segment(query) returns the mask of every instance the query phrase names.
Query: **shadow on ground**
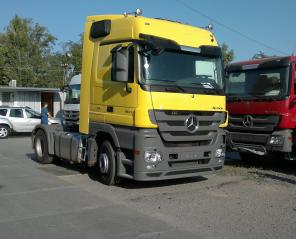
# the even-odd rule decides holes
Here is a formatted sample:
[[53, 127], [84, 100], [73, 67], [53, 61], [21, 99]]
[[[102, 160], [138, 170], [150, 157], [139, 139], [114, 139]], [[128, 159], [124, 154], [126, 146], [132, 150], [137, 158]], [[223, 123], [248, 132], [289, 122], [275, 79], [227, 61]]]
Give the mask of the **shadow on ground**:
[[27, 137], [31, 137], [32, 133], [31, 132], [25, 133], [16, 133], [12, 132], [9, 136], [9, 138], [20, 138]]
[[[39, 164], [39, 169], [46, 172], [56, 176], [65, 176], [83, 174], [87, 174], [89, 178], [95, 181], [101, 182], [98, 171], [97, 167], [92, 167], [90, 168], [85, 165], [79, 164], [71, 164], [71, 163], [59, 160], [55, 160], [53, 164], [44, 165], [37, 162], [35, 154], [26, 154], [27, 158]], [[164, 187], [168, 186], [186, 184], [200, 182], [208, 179], [205, 177], [190, 177], [192, 178], [172, 179], [170, 180], [154, 181], [147, 182], [143, 181], [136, 181], [125, 179], [121, 179], [117, 185], [119, 187], [129, 189], [153, 188], [160, 187]]]
[[280, 159], [278, 158], [276, 159], [268, 157], [263, 158], [259, 156], [254, 155], [254, 158], [250, 160], [250, 159], [246, 161], [241, 160], [237, 153], [235, 157], [234, 158], [231, 154], [226, 160], [225, 165], [229, 165], [234, 167], [253, 168], [251, 169], [256, 168], [262, 170], [268, 170], [289, 175], [293, 175], [296, 176], [296, 161], [291, 161], [284, 159]]
[[250, 173], [260, 177], [267, 178], [280, 182], [288, 183], [289, 184], [296, 185], [296, 180], [289, 178], [277, 175], [275, 175], [270, 173], [254, 172], [250, 172]]

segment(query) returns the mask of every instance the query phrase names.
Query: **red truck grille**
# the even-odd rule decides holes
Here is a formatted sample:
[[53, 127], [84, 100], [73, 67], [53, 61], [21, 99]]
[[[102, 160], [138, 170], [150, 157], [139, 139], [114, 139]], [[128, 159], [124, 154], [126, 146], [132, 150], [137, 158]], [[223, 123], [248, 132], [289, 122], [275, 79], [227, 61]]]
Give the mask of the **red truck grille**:
[[273, 131], [274, 131], [279, 122], [280, 118], [278, 115], [243, 115], [230, 114], [229, 117], [229, 123], [228, 127], [229, 131], [249, 132], [260, 133], [269, 133]]

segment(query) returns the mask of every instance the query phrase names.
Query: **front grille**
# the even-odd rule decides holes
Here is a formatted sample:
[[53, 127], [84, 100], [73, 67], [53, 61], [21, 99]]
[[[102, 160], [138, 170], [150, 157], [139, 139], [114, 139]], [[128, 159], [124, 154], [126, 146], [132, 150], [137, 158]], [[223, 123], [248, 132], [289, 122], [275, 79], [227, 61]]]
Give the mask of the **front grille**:
[[211, 168], [202, 168], [200, 169], [191, 169], [185, 170], [175, 171], [171, 171], [167, 173], [166, 172], [166, 176], [178, 175], [183, 174], [189, 174], [198, 173], [207, 172], [211, 171]]
[[[162, 138], [166, 142], [202, 142], [203, 146], [204, 144], [209, 145], [217, 135], [217, 133], [219, 126], [225, 119], [225, 112], [199, 111], [182, 111], [160, 110], [154, 111], [155, 119], [158, 125], [158, 129]], [[196, 132], [193, 133], [189, 132], [185, 124], [186, 119], [190, 116], [194, 116], [197, 118], [199, 126]]]
[[170, 160], [168, 163], [168, 165], [172, 168], [195, 167], [198, 165], [201, 165], [208, 164], [210, 160], [209, 158], [204, 158], [206, 159], [184, 160]]
[[[277, 115], [254, 115], [256, 114], [248, 115], [237, 114], [232, 114], [230, 115], [229, 116], [229, 123], [228, 127], [229, 131], [251, 132], [260, 133], [269, 133], [273, 131], [278, 124], [280, 119], [281, 118]], [[244, 123], [244, 118], [245, 120], [246, 116], [251, 116], [248, 118], [252, 120], [251, 124], [246, 126]]]
[[67, 121], [78, 121], [79, 119], [79, 111], [68, 111], [64, 110], [64, 119]]

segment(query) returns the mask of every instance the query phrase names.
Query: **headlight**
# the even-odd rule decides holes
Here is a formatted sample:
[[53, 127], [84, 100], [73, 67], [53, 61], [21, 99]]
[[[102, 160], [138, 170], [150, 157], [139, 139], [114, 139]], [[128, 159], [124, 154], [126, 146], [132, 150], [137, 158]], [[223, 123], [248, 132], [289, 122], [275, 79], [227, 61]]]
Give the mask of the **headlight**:
[[161, 154], [155, 151], [146, 151], [144, 155], [145, 162], [150, 163], [158, 163], [158, 162], [162, 161], [162, 159]]
[[216, 158], [220, 158], [225, 156], [225, 152], [224, 149], [220, 148], [216, 150], [215, 155]]
[[269, 140], [269, 144], [278, 145], [282, 145], [284, 143], [284, 139], [283, 136], [279, 135], [273, 135], [275, 136], [271, 136]]

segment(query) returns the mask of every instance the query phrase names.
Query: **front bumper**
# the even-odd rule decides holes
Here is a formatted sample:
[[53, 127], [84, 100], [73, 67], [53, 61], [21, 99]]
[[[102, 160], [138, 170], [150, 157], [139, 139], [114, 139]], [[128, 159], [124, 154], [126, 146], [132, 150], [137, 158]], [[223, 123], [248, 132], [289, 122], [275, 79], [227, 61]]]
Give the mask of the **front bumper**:
[[[210, 144], [201, 146], [190, 142], [186, 143], [173, 144], [165, 143], [161, 138], [157, 130], [155, 129], [141, 129], [135, 134], [134, 149], [137, 153], [132, 161], [133, 169], [129, 177], [139, 181], [148, 181], [181, 178], [199, 176], [212, 173], [223, 168], [225, 154], [221, 157], [215, 157], [216, 150], [222, 148], [225, 153], [226, 144], [225, 132], [220, 128]], [[160, 153], [162, 157], [162, 161], [158, 163], [145, 163], [144, 156], [145, 151], [156, 151]], [[122, 166], [127, 159], [122, 158], [119, 163], [122, 169]]]
[[[226, 131], [226, 141], [227, 147], [234, 151], [245, 152], [252, 153], [260, 155], [264, 155], [268, 152], [292, 152], [292, 130], [288, 129], [283, 130], [278, 130], [268, 134], [249, 133], [235, 132]], [[276, 138], [280, 139], [280, 143], [272, 143], [272, 139]]]

